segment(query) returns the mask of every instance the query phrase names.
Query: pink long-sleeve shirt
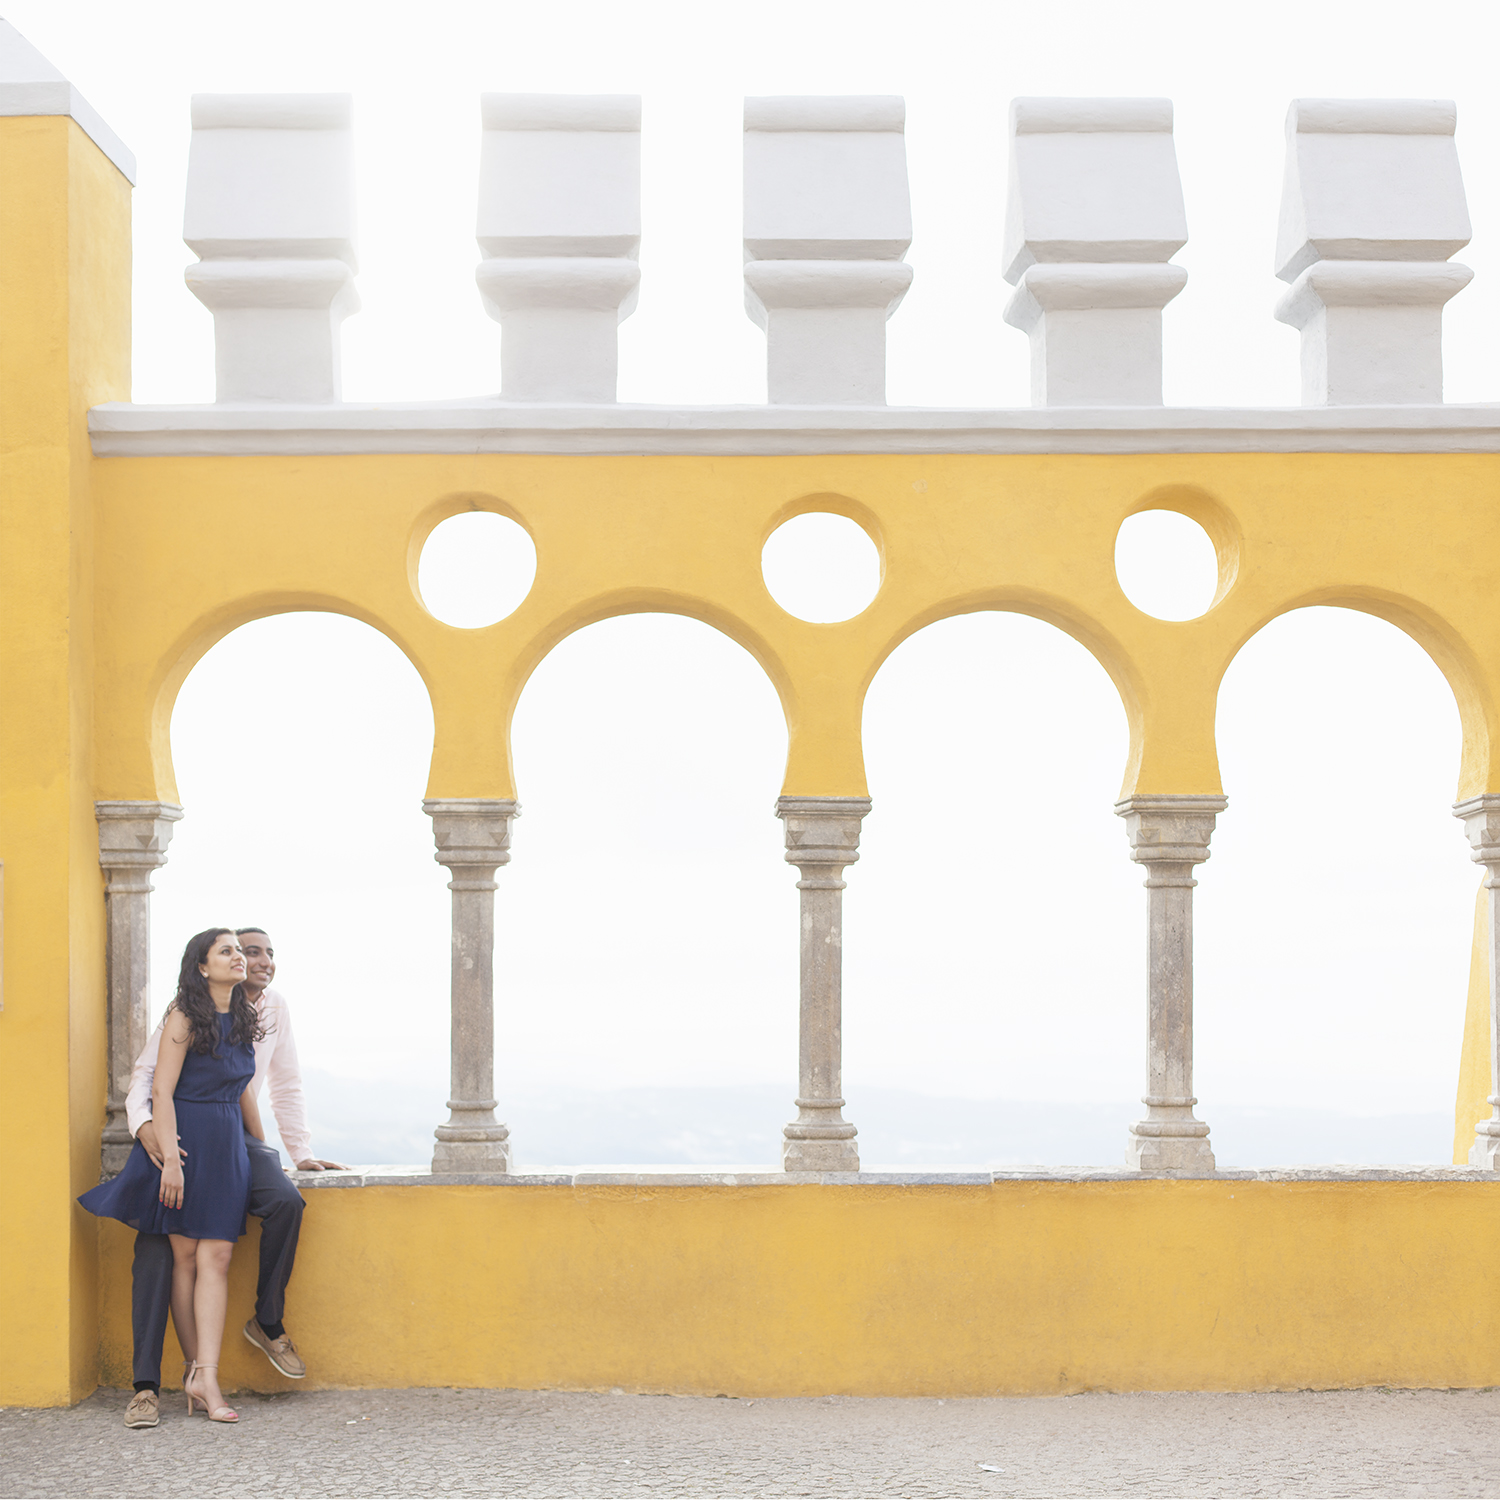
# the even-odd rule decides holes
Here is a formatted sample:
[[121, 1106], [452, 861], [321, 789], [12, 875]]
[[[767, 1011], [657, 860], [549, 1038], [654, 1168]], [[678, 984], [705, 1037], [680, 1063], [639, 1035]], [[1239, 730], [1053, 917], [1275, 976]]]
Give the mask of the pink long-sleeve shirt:
[[[306, 1112], [298, 1057], [286, 999], [273, 989], [264, 990], [258, 1008], [267, 1034], [254, 1045], [256, 1068], [252, 1084], [253, 1096], [258, 1099], [263, 1085], [269, 1084], [269, 1097], [279, 1134], [294, 1164], [313, 1158], [312, 1144], [306, 1121]], [[126, 1101], [127, 1123], [133, 1137], [152, 1116], [152, 1084], [159, 1051], [163, 1017], [135, 1062]]]

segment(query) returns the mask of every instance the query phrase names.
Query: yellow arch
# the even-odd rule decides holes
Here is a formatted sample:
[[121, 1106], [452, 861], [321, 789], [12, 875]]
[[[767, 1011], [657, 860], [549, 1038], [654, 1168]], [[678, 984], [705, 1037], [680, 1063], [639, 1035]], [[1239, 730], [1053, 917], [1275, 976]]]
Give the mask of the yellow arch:
[[1033, 591], [1000, 588], [944, 600], [905, 621], [900, 629], [888, 638], [860, 684], [861, 738], [863, 731], [863, 710], [870, 686], [895, 650], [922, 630], [945, 619], [981, 612], [1012, 613], [1028, 616], [1059, 629], [1084, 648], [1108, 676], [1117, 693], [1126, 718], [1130, 744], [1125, 771], [1126, 780], [1140, 763], [1145, 729], [1143, 703], [1147, 691], [1143, 672], [1120, 640], [1097, 619], [1066, 599]]
[[1427, 654], [1444, 678], [1454, 696], [1462, 731], [1462, 753], [1455, 801], [1476, 793], [1465, 788], [1483, 788], [1491, 763], [1494, 696], [1488, 688], [1481, 665], [1457, 628], [1433, 607], [1388, 590], [1359, 585], [1333, 584], [1310, 590], [1266, 612], [1237, 639], [1219, 675], [1215, 699], [1230, 666], [1248, 643], [1273, 621], [1301, 609], [1322, 606], [1344, 608], [1381, 619], [1401, 631]]
[[669, 614], [698, 621], [745, 650], [763, 671], [778, 698], [789, 737], [795, 714], [796, 690], [784, 662], [765, 637], [738, 616], [707, 599], [661, 590], [621, 590], [580, 602], [577, 606], [549, 621], [546, 629], [530, 638], [525, 653], [516, 658], [513, 676], [507, 687], [505, 719], [507, 754], [514, 714], [527, 684], [544, 661], [562, 642], [582, 630], [611, 619], [640, 614]]
[[373, 613], [347, 600], [329, 596], [269, 596], [256, 596], [230, 601], [198, 620], [178, 637], [157, 665], [151, 689], [148, 693], [151, 758], [157, 786], [170, 793], [163, 800], [178, 801], [170, 737], [171, 720], [180, 689], [192, 671], [216, 645], [239, 629], [260, 619], [292, 614], [334, 614], [355, 620], [376, 630], [400, 651], [421, 679], [432, 703], [431, 685], [421, 663], [400, 635]]

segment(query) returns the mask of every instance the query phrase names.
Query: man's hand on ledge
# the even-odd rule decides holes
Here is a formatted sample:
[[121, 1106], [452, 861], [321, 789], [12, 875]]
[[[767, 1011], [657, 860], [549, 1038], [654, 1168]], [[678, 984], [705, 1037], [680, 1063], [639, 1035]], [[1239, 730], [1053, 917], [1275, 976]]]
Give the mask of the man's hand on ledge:
[[341, 1170], [349, 1170], [346, 1164], [334, 1161], [315, 1158], [309, 1158], [296, 1162], [297, 1170], [308, 1171]]

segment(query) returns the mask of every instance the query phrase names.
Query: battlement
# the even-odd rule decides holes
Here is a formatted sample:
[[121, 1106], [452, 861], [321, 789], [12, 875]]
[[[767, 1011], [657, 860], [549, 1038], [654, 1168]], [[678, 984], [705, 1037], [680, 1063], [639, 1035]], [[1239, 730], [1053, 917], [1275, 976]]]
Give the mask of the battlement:
[[[1472, 274], [1450, 260], [1471, 234], [1455, 144], [1456, 108], [1447, 101], [1298, 99], [1291, 104], [1275, 273], [1291, 284], [1274, 315], [1301, 330], [1305, 406], [1437, 404], [1442, 398], [1441, 309]], [[1009, 171], [999, 269], [1014, 288], [1004, 318], [1029, 338], [1035, 408], [1161, 406], [1161, 310], [1185, 289], [1189, 273], [1173, 259], [1190, 241], [1168, 99], [1019, 98], [1009, 107]], [[913, 281], [904, 101], [894, 96], [748, 97], [743, 114], [743, 252], [746, 313], [765, 331], [770, 406], [881, 407], [885, 402], [885, 328]], [[338, 325], [353, 308], [352, 165], [348, 102], [328, 95], [196, 96], [184, 237], [202, 258], [187, 282], [216, 316], [218, 403], [323, 404], [338, 402]], [[634, 96], [486, 95], [480, 101], [482, 148], [476, 224], [480, 298], [502, 330], [500, 401], [518, 405], [608, 405], [616, 400], [617, 326], [634, 311], [639, 293], [641, 100]]]
[[[616, 403], [617, 326], [635, 310], [641, 285], [640, 97], [487, 93], [478, 101], [482, 137], [476, 219], [478, 295], [502, 330], [499, 396], [458, 403], [357, 404], [340, 420], [340, 324], [358, 310], [351, 98], [343, 94], [194, 95], [183, 239], [198, 256], [186, 283], [215, 318], [217, 414], [107, 408], [93, 422], [97, 451], [366, 451], [382, 427], [433, 452], [453, 441], [503, 449], [559, 425], [582, 430], [595, 451], [610, 451], [603, 430], [655, 451], [650, 416], [601, 420], [566, 411]], [[970, 434], [1051, 431], [1066, 449], [1080, 430], [1135, 431], [1155, 450], [1180, 429], [1256, 429], [1274, 447], [1300, 447], [1319, 431], [1345, 447], [1347, 423], [1110, 419], [1044, 428], [1014, 420], [840, 418], [838, 412], [885, 407], [885, 328], [918, 273], [905, 259], [914, 232], [907, 176], [904, 100], [893, 96], [747, 97], [743, 117], [743, 250], [745, 311], [765, 332], [769, 406], [832, 409], [816, 427], [828, 440], [875, 452], [948, 428], [983, 451], [1022, 451], [1035, 440]], [[1430, 407], [1442, 403], [1442, 310], [1473, 274], [1452, 259], [1471, 237], [1451, 100], [1296, 99], [1290, 104], [1274, 273], [1289, 284], [1273, 315], [1301, 331], [1303, 407]], [[1033, 408], [1146, 409], [1162, 407], [1161, 310], [1186, 289], [1189, 272], [1174, 259], [1191, 242], [1168, 99], [1157, 98], [1016, 98], [1008, 110], [1008, 177], [998, 269], [1014, 288], [1003, 316], [1029, 340]], [[0, 110], [72, 113], [118, 162], [118, 146], [70, 85], [8, 31], [9, 81], [0, 82]], [[801, 451], [802, 438], [778, 448], [747, 409], [684, 409], [676, 430], [720, 433], [707, 448], [685, 436], [685, 451], [713, 451], [737, 431], [750, 451]], [[1453, 426], [1389, 414], [1367, 413], [1355, 426], [1431, 434]], [[236, 407], [279, 408], [280, 417], [228, 417]], [[1478, 408], [1457, 424], [1471, 432], [1487, 425]], [[287, 439], [303, 408], [304, 447]], [[533, 409], [537, 422], [502, 413], [506, 406]]]

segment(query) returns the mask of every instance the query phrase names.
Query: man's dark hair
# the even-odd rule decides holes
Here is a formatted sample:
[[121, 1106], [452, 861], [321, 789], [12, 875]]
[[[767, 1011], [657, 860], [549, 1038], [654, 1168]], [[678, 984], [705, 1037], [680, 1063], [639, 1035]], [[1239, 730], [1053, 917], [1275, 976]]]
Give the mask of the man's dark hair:
[[258, 926], [250, 926], [240, 928], [235, 930], [236, 937], [242, 937], [250, 933], [258, 933], [264, 936], [268, 936], [266, 929]]

